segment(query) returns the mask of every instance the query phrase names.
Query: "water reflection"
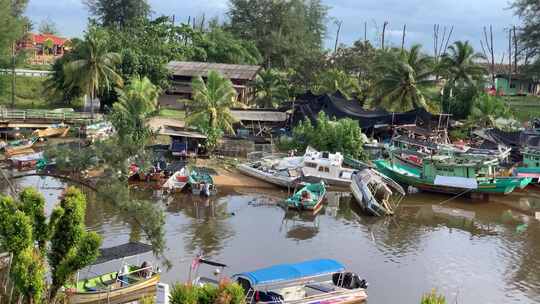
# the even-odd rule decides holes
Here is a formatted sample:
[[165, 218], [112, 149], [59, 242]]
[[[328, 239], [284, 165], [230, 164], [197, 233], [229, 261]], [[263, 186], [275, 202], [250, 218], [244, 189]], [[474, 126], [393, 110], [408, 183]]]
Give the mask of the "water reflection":
[[285, 236], [286, 238], [298, 241], [305, 241], [314, 238], [319, 231], [318, 215], [313, 215], [308, 212], [285, 211], [280, 231], [285, 231]]

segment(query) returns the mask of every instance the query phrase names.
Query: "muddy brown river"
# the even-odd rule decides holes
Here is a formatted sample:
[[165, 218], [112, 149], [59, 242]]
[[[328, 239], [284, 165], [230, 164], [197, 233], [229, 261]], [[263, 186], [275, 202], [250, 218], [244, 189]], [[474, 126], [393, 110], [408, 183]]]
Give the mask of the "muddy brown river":
[[[192, 257], [201, 252], [207, 257], [227, 264], [226, 273], [231, 274], [279, 263], [294, 262], [315, 258], [335, 258], [369, 281], [369, 303], [419, 303], [422, 294], [434, 288], [446, 296], [448, 303], [540, 303], [540, 221], [534, 218], [540, 202], [533, 194], [518, 194], [506, 197], [498, 202], [479, 202], [468, 199], [457, 199], [445, 202], [450, 197], [420, 193], [408, 196], [394, 217], [378, 218], [364, 216], [348, 193], [329, 192], [328, 201], [322, 212], [316, 217], [286, 212], [276, 204], [286, 196], [286, 192], [251, 189], [220, 189], [219, 196], [208, 199], [180, 194], [168, 203], [155, 198], [156, 207], [163, 208], [166, 214], [166, 257], [173, 263], [170, 269], [163, 268], [162, 281], [170, 283], [187, 279]], [[120, 244], [132, 240], [144, 240], [141, 230], [122, 214], [109, 205], [90, 199], [87, 210], [86, 226], [102, 235], [106, 247]], [[44, 194], [51, 210], [63, 186], [62, 182], [51, 178], [28, 177], [16, 180], [17, 185], [39, 187]]]

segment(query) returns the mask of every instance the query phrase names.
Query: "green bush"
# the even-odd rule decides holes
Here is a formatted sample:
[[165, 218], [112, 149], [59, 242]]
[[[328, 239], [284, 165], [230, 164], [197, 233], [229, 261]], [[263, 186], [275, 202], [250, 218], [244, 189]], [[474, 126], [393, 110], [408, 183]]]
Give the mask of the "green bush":
[[442, 295], [437, 294], [436, 290], [432, 290], [431, 292], [423, 295], [421, 300], [421, 304], [446, 304], [446, 300], [444, 296]]
[[234, 283], [223, 283], [218, 287], [212, 285], [196, 286], [181, 283], [174, 285], [170, 297], [170, 303], [173, 304], [245, 304], [245, 296], [242, 287]]

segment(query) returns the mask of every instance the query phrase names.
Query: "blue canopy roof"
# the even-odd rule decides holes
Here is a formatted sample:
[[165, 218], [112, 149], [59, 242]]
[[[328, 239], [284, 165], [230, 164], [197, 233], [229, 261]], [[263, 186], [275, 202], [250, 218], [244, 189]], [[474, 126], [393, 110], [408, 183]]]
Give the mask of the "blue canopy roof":
[[252, 286], [273, 283], [298, 279], [305, 277], [309, 277], [334, 273], [339, 272], [344, 270], [344, 266], [340, 263], [334, 260], [328, 259], [316, 259], [294, 264], [282, 264], [256, 270], [235, 275], [235, 277], [241, 277], [249, 280]]

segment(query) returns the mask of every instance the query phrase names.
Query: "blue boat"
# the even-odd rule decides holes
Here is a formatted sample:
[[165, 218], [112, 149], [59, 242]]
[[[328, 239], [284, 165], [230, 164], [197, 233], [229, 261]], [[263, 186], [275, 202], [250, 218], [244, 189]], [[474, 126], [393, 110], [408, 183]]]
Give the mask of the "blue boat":
[[329, 259], [317, 259], [294, 264], [282, 264], [234, 275], [232, 279], [242, 286], [246, 295], [246, 303], [286, 303], [295, 304], [326, 303], [361, 303], [367, 299], [366, 289], [367, 285], [366, 281], [361, 279], [354, 273], [345, 271], [345, 267], [337, 261]]

